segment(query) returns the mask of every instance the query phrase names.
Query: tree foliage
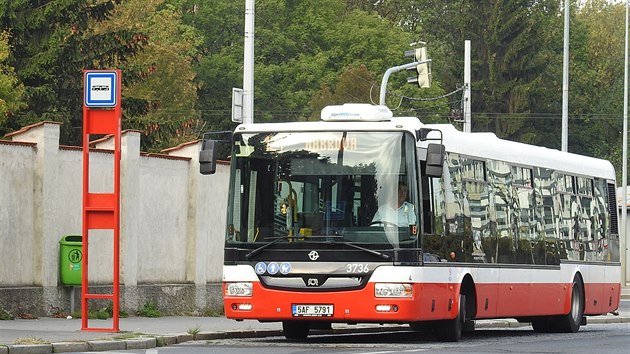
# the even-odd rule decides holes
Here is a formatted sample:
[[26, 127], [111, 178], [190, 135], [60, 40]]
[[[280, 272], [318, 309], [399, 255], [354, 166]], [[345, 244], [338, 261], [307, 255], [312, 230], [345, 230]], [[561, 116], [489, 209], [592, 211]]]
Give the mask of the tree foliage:
[[[301, 120], [318, 117], [319, 111], [312, 111], [321, 105], [325, 93], [319, 90], [327, 89], [334, 93], [342, 75], [349, 75], [360, 84], [370, 88], [374, 101], [378, 96], [378, 80], [387, 68], [406, 62], [403, 54], [412, 41], [412, 36], [388, 20], [375, 13], [348, 7], [344, 1], [334, 0], [292, 1], [268, 1], [256, 1], [255, 64], [255, 121], [282, 121]], [[196, 2], [196, 13], [186, 15], [187, 23], [201, 31], [210, 31], [211, 35], [205, 36], [216, 40], [206, 42], [201, 52], [208, 53], [201, 58], [197, 67], [198, 77], [202, 83], [199, 107], [210, 126], [218, 130], [230, 128], [231, 87], [242, 87], [243, 39], [243, 27], [244, 7], [242, 2], [220, 0], [209, 2]], [[353, 97], [351, 92], [347, 92], [348, 99], [354, 102], [370, 102], [370, 96], [362, 91]], [[394, 92], [402, 85], [393, 82], [389, 89]], [[366, 70], [361, 72], [354, 71], [362, 67]]]
[[197, 54], [196, 46], [200, 38], [191, 27], [183, 24], [179, 10], [174, 3], [163, 0], [128, 0], [115, 6], [108, 21], [94, 24], [95, 33], [107, 33], [125, 29], [145, 34], [147, 38], [146, 45], [135, 55], [119, 65], [124, 75], [129, 74], [137, 80], [131, 80], [123, 87], [125, 100], [123, 104], [124, 113], [123, 124], [127, 129], [136, 129], [144, 131], [143, 148], [150, 150], [157, 150], [195, 139], [200, 135], [204, 126], [196, 109], [197, 91], [193, 61]]
[[572, 48], [569, 93], [569, 105], [571, 113], [569, 123], [569, 147], [571, 151], [606, 158], [614, 162], [620, 175], [623, 113], [624, 51], [624, 28], [620, 24], [625, 23], [625, 9], [623, 4], [614, 4], [601, 0], [589, 0], [575, 15], [574, 27], [578, 30], [580, 46]]
[[0, 32], [0, 133], [2, 133], [2, 128], [6, 120], [15, 114], [15, 111], [26, 106], [25, 102], [23, 101], [24, 87], [15, 74], [14, 68], [6, 64], [6, 61], [10, 55], [9, 38], [7, 32]]
[[93, 33], [90, 24], [107, 20], [114, 6], [114, 1], [66, 0], [40, 1], [34, 0], [5, 0], [3, 6], [4, 12], [0, 13], [0, 29], [10, 33], [9, 43], [12, 49], [8, 62], [14, 69], [19, 80], [24, 84], [27, 108], [21, 110], [7, 120], [6, 127], [16, 129], [24, 125], [44, 120], [63, 121], [62, 138], [64, 142], [78, 144], [80, 135], [83, 80], [82, 70], [87, 69], [103, 69], [115, 67], [117, 63], [123, 62], [146, 44], [146, 35], [126, 30], [121, 30], [98, 34]]
[[[322, 106], [347, 102], [378, 102], [381, 79], [386, 69], [412, 60], [402, 56], [413, 42], [425, 41], [432, 62], [433, 86], [424, 90], [405, 83], [406, 73], [393, 73], [387, 88], [386, 104], [398, 115], [417, 115], [423, 122], [460, 123], [465, 39], [472, 42], [472, 111], [473, 131], [491, 131], [504, 138], [556, 148], [560, 147], [562, 97], [563, 8], [558, 0], [458, 0], [440, 1], [418, 0], [259, 0], [255, 2], [255, 121], [263, 122], [317, 119]], [[0, 122], [3, 132], [43, 119], [64, 121], [63, 143], [76, 143], [79, 131], [83, 69], [123, 68], [123, 97], [124, 127], [144, 130], [144, 149], [155, 150], [198, 136], [200, 130], [231, 130], [231, 88], [242, 86], [245, 0], [50, 0], [0, 0], [0, 29], [8, 45], [0, 44], [0, 97], [5, 114]], [[620, 161], [621, 122], [623, 73], [623, 5], [603, 0], [571, 1], [569, 112], [569, 151]]]

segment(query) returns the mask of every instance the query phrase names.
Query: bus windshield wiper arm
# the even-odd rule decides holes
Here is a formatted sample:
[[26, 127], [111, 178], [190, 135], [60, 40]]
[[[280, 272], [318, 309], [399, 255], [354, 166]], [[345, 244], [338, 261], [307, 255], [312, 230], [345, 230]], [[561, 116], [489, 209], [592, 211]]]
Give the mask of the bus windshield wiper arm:
[[276, 237], [270, 242], [266, 243], [250, 252], [245, 256], [248, 260], [260, 253], [265, 249], [283, 240], [300, 239], [300, 240], [317, 239], [324, 239], [339, 238], [343, 237], [339, 235], [335, 235], [333, 236], [308, 236], [304, 237], [300, 236], [286, 236]]
[[377, 256], [383, 259], [387, 260], [391, 259], [391, 256], [387, 254], [377, 251], [373, 250], [360, 246], [357, 245], [353, 243], [345, 241], [340, 242], [336, 241], [330, 241], [330, 243], [338, 243], [350, 246], [351, 247], [367, 252]]
[[274, 240], [264, 244], [245, 255], [246, 259], [250, 259], [256, 255], [260, 253], [265, 249], [283, 240], [288, 239], [293, 237], [290, 236], [288, 237], [279, 237], [274, 239]]

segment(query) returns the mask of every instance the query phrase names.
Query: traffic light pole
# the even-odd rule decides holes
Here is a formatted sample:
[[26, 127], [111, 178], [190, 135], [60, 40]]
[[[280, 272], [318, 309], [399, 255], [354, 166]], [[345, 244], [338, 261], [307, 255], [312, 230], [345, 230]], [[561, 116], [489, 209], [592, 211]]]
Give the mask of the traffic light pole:
[[416, 61], [387, 69], [383, 77], [380, 89], [380, 94], [379, 105], [385, 105], [385, 101], [388, 79], [389, 81], [389, 76], [393, 73], [409, 69], [421, 64], [430, 63], [431, 59], [421, 61]]

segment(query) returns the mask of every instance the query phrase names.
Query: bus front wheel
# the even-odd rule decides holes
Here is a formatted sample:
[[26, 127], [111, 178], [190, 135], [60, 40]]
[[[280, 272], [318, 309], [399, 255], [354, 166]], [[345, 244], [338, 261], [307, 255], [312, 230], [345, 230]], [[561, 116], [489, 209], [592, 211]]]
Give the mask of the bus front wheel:
[[458, 315], [453, 319], [449, 320], [445, 320], [439, 321], [438, 325], [436, 329], [436, 333], [439, 339], [443, 341], [452, 342], [456, 342], [461, 339], [462, 331], [466, 317], [466, 296], [463, 294], [459, 294], [459, 306]]
[[310, 330], [310, 326], [309, 322], [305, 321], [283, 321], [282, 324], [283, 329], [283, 333], [286, 338], [290, 340], [302, 340], [306, 339], [308, 335]]

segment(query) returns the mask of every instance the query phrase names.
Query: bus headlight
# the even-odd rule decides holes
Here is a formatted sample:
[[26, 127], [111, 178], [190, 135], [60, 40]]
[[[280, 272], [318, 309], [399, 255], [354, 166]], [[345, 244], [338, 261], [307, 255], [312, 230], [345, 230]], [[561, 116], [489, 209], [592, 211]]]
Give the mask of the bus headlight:
[[252, 296], [252, 282], [238, 282], [236, 283], [230, 283], [226, 284], [225, 296]]
[[398, 283], [400, 284], [392, 283], [375, 283], [375, 297], [401, 297], [405, 298], [412, 297], [413, 293], [412, 286], [411, 284]]

